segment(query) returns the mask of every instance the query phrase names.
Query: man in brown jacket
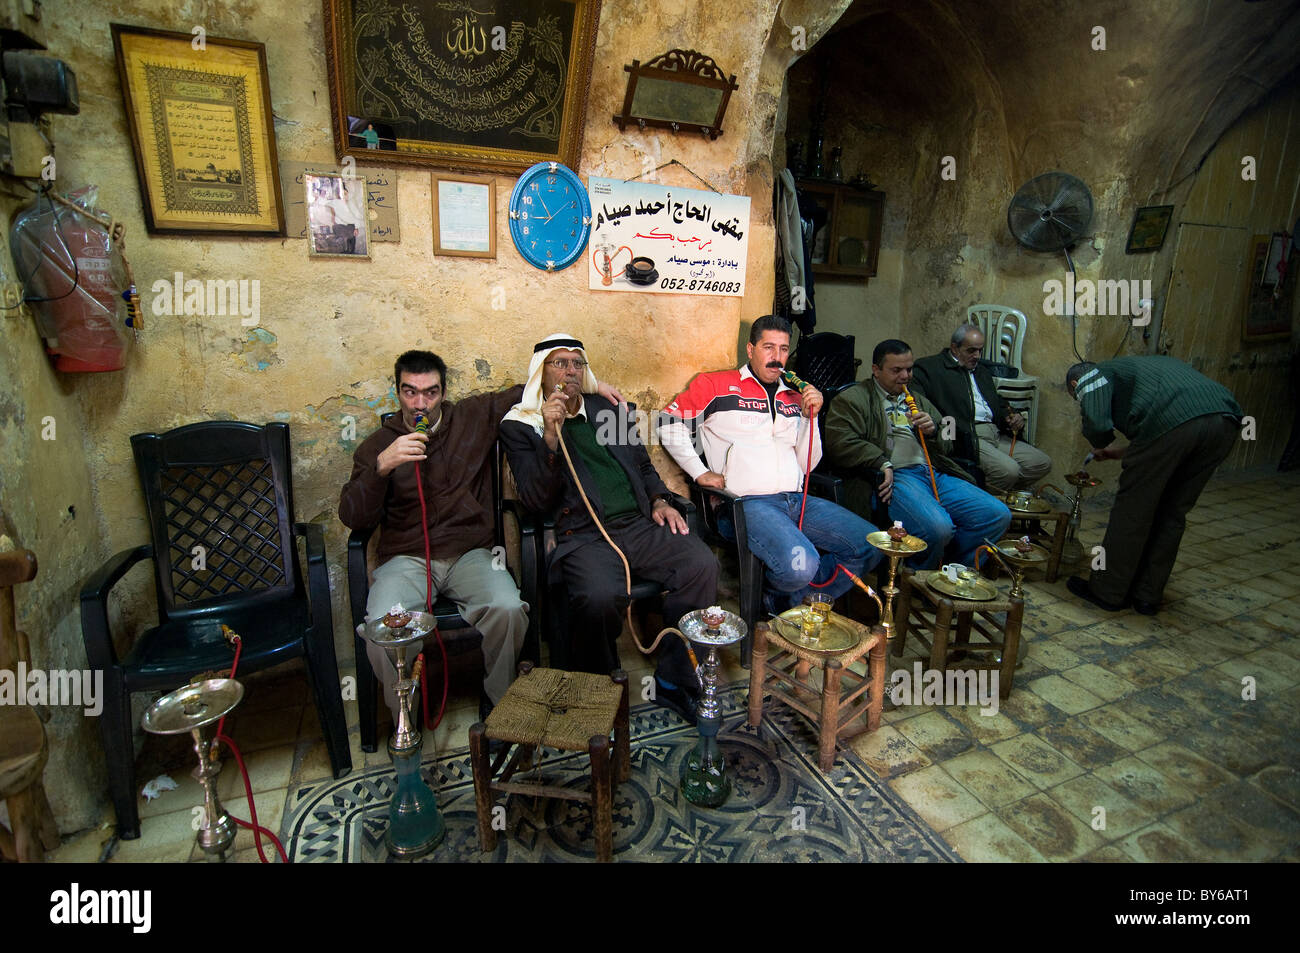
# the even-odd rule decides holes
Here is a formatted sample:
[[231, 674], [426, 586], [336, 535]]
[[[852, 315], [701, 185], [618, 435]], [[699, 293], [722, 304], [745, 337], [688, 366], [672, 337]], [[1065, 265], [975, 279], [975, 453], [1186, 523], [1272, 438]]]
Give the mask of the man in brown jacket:
[[[500, 419], [520, 397], [522, 388], [470, 396], [453, 403], [445, 399], [446, 364], [432, 352], [411, 350], [396, 359], [395, 377], [401, 410], [361, 444], [355, 452], [353, 472], [341, 495], [339, 517], [350, 529], [382, 528], [377, 551], [379, 563], [368, 595], [367, 620], [381, 617], [397, 604], [411, 611], [425, 608], [427, 590], [435, 601], [440, 593], [455, 602], [462, 616], [482, 633], [485, 677], [480, 707], [491, 708], [511, 683], [527, 627], [528, 604], [522, 602], [513, 577], [493, 554], [492, 452]], [[395, 670], [387, 652], [367, 643], [367, 652], [375, 672], [383, 684], [383, 697], [396, 719]], [[417, 412], [427, 418], [428, 434], [416, 432]], [[425, 528], [431, 562], [425, 563]], [[423, 488], [423, 512], [416, 474]]]

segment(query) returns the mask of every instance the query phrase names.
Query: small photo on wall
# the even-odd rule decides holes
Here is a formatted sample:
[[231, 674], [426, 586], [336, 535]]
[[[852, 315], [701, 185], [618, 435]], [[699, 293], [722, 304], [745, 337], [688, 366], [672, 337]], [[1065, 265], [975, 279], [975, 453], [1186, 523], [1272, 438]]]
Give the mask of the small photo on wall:
[[365, 178], [357, 176], [346, 176], [335, 173], [304, 173], [309, 231], [309, 254], [313, 257], [340, 257], [366, 260], [370, 259], [366, 188]]

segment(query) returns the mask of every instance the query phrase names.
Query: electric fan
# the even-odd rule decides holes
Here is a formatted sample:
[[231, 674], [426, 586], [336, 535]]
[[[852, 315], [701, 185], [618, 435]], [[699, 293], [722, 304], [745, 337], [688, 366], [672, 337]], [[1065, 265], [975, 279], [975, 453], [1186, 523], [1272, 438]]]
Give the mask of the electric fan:
[[1038, 176], [1025, 183], [1015, 194], [1008, 209], [1007, 217], [1010, 230], [1020, 244], [1034, 251], [1064, 251], [1069, 271], [1075, 272], [1069, 249], [1081, 237], [1091, 221], [1094, 206], [1089, 189], [1079, 178], [1062, 172], [1050, 172]]

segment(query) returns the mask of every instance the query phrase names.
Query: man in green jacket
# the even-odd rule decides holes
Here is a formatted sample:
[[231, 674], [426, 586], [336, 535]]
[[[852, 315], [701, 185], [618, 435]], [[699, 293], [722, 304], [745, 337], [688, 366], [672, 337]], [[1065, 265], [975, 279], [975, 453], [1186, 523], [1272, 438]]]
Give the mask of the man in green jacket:
[[[1110, 612], [1132, 605], [1138, 612], [1150, 615], [1158, 611], [1163, 590], [1174, 565], [1187, 516], [1216, 468], [1229, 454], [1239, 439], [1242, 410], [1229, 390], [1170, 356], [1123, 357], [1098, 364], [1083, 362], [1068, 369], [1066, 386], [1081, 406], [1083, 432], [1097, 460], [1122, 459], [1122, 470], [1098, 566], [1088, 580], [1072, 575], [1067, 584], [1071, 592]], [[1130, 440], [1128, 446], [1111, 449], [1116, 429]]]
[[[944, 438], [935, 423], [937, 411], [925, 397], [915, 396], [917, 412], [909, 411], [905, 394], [913, 369], [913, 356], [907, 343], [891, 339], [877, 344], [872, 356], [872, 379], [844, 391], [832, 401], [825, 420], [825, 451], [830, 464], [845, 472], [846, 506], [864, 517], [870, 517], [872, 494], [876, 492], [889, 507], [889, 515], [929, 545], [925, 553], [909, 562], [916, 568], [933, 568], [943, 561], [946, 550], [957, 561], [970, 566], [985, 537], [997, 542], [1012, 519], [1008, 507], [973, 484], [970, 475], [947, 455], [952, 452], [952, 441]], [[923, 434], [934, 470], [933, 482], [917, 432]], [[877, 491], [869, 471], [880, 471], [884, 474]]]

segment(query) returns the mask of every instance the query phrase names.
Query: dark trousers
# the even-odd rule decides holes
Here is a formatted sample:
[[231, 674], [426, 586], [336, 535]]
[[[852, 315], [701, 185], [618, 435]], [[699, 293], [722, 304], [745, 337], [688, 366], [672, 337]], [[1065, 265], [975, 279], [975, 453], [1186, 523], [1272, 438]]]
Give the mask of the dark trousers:
[[[605, 675], [619, 666], [615, 642], [620, 634], [629, 601], [622, 561], [598, 532], [586, 544], [564, 555], [551, 572], [559, 571], [567, 592], [567, 609], [571, 668]], [[639, 515], [608, 520], [604, 528], [626, 556], [633, 576], [661, 583], [666, 590], [663, 609], [664, 625], [674, 626], [685, 613], [714, 604], [719, 563], [710, 549], [695, 535], [679, 535]], [[664, 680], [694, 690], [698, 683], [682, 639], [672, 634], [665, 636], [657, 650], [658, 672]], [[648, 646], [655, 633], [643, 632], [641, 641]]]
[[1193, 418], [1146, 445], [1126, 451], [1118, 488], [1104, 540], [1105, 570], [1093, 570], [1090, 583], [1094, 594], [1107, 602], [1122, 603], [1130, 598], [1158, 605], [1173, 567], [1186, 523], [1186, 517], [1214, 472], [1232, 450], [1240, 436], [1240, 425], [1231, 418], [1215, 414]]

